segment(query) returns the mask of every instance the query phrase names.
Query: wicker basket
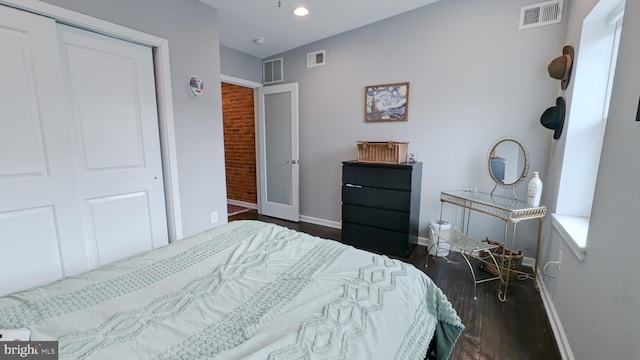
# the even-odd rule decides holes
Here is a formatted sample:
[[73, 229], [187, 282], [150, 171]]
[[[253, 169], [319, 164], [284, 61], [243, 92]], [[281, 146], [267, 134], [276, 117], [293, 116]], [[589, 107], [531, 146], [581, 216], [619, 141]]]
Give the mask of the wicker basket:
[[[496, 248], [490, 250], [499, 266], [503, 263], [505, 267], [502, 271], [501, 277], [506, 279], [507, 273], [507, 267], [509, 264], [509, 260], [511, 257], [511, 263], [510, 270], [518, 270], [522, 263], [524, 256], [521, 251], [517, 252], [514, 252], [509, 249], [505, 249], [504, 245], [486, 238], [484, 241], [497, 246]], [[485, 261], [480, 262], [480, 266], [486, 271], [494, 276], [498, 276], [498, 271], [489, 254], [485, 251], [480, 254], [480, 258]], [[517, 277], [519, 273], [513, 272], [509, 272], [509, 279], [513, 279]]]
[[363, 162], [380, 163], [393, 163], [398, 164], [407, 162], [408, 146], [409, 142], [397, 142], [391, 141], [383, 142], [379, 142], [357, 141], [357, 161]]

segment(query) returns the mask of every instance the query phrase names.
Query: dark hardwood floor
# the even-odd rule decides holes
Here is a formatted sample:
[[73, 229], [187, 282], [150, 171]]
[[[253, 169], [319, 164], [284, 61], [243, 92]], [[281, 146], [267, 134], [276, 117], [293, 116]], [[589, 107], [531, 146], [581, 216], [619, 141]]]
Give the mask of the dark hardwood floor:
[[[473, 300], [473, 280], [466, 264], [447, 264], [444, 259], [427, 256], [426, 248], [418, 245], [409, 258], [403, 260], [423, 271], [441, 288], [458, 313], [466, 327], [459, 339], [450, 358], [456, 360], [488, 359], [505, 360], [550, 360], [561, 359], [540, 295], [535, 289], [532, 280], [515, 280], [510, 282], [507, 301], [502, 302], [497, 299], [498, 281], [493, 281], [477, 285], [477, 300]], [[296, 223], [264, 216], [253, 210], [230, 217], [229, 221], [245, 219], [257, 220], [274, 223], [317, 236], [340, 241], [340, 230], [302, 222]], [[427, 257], [429, 262], [425, 269]]]

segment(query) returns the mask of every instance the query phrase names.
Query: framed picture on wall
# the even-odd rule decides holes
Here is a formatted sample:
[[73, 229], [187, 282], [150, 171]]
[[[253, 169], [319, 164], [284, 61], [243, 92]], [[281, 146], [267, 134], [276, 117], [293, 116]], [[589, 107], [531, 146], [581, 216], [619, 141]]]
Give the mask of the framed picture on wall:
[[409, 89], [409, 82], [398, 83], [367, 86], [365, 86], [365, 122], [383, 122], [404, 121], [408, 121]]

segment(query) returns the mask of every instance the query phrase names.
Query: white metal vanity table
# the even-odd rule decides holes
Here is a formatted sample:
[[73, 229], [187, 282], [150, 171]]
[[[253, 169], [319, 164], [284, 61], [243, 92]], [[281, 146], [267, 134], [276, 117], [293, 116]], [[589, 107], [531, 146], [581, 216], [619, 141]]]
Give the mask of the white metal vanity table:
[[[538, 230], [533, 272], [528, 273], [511, 269], [511, 258], [509, 258], [509, 262], [504, 264], [498, 263], [497, 266], [500, 269], [504, 268], [506, 275], [504, 279], [500, 278], [500, 290], [498, 296], [501, 301], [505, 301], [507, 297], [507, 289], [510, 277], [512, 271], [533, 277], [534, 283], [537, 289], [536, 272], [541, 238], [542, 222], [546, 212], [546, 206], [532, 206], [523, 201], [483, 192], [462, 190], [456, 190], [452, 191], [442, 191], [440, 197], [442, 214], [442, 207], [446, 203], [457, 205], [464, 209], [462, 229], [468, 229], [469, 225], [471, 211], [483, 213], [504, 220], [504, 234], [503, 242], [505, 247], [510, 239], [510, 249], [515, 249], [517, 224], [522, 221], [538, 219]], [[511, 232], [509, 232], [509, 223], [513, 224]], [[440, 237], [443, 241], [447, 241], [447, 238]], [[474, 247], [478, 244], [469, 244]], [[467, 250], [474, 251], [473, 247]]]
[[[526, 201], [518, 200], [516, 196], [515, 187], [524, 181], [528, 173], [529, 167], [529, 155], [527, 149], [518, 139], [511, 137], [504, 137], [497, 140], [490, 149], [487, 158], [487, 168], [490, 176], [495, 183], [494, 189], [490, 193], [468, 190], [442, 191], [440, 195], [441, 204], [440, 219], [441, 221], [443, 208], [446, 203], [461, 207], [463, 211], [461, 229], [444, 230], [434, 229], [433, 233], [438, 239], [436, 246], [439, 241], [447, 242], [464, 257], [471, 270], [474, 282], [474, 286], [481, 282], [492, 280], [500, 280], [500, 284], [498, 296], [501, 301], [506, 301], [507, 295], [507, 289], [512, 272], [532, 277], [537, 290], [537, 270], [543, 219], [546, 213], [546, 207], [529, 205]], [[481, 213], [504, 220], [503, 245], [503, 251], [509, 246], [511, 250], [515, 249], [517, 224], [522, 221], [538, 219], [538, 228], [534, 266], [532, 273], [512, 269], [512, 257], [505, 262], [504, 252], [499, 264], [490, 251], [498, 246], [472, 239], [468, 237], [470, 217], [471, 212]], [[468, 257], [477, 258], [486, 263], [477, 255], [482, 252], [489, 253], [497, 270], [498, 276], [478, 281]], [[511, 189], [513, 193], [513, 198], [506, 197], [493, 194], [497, 186]], [[512, 224], [510, 232], [508, 224]]]

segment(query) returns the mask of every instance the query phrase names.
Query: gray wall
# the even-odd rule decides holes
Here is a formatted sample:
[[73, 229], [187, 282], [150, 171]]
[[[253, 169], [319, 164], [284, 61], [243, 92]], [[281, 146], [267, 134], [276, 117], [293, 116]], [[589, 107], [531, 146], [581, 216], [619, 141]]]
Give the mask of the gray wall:
[[[486, 164], [489, 147], [501, 136], [512, 135], [521, 139], [529, 149], [532, 163], [531, 171], [539, 170], [544, 183], [552, 132], [539, 125], [540, 114], [548, 107], [554, 105], [559, 82], [548, 77], [547, 68], [550, 60], [561, 54], [564, 27], [560, 24], [518, 31], [520, 7], [531, 1], [473, 0], [447, 0], [284, 53], [284, 68], [285, 82], [298, 82], [300, 99], [300, 166], [301, 214], [340, 222], [341, 161], [355, 158], [356, 140], [383, 140], [410, 141], [409, 150], [417, 154], [418, 161], [424, 162], [421, 207], [421, 236], [427, 237], [428, 221], [439, 218], [440, 206], [439, 195], [442, 190], [476, 187], [480, 190], [491, 191], [492, 187]], [[408, 123], [364, 123], [364, 86], [369, 85], [410, 81]], [[473, 215], [471, 235], [483, 238], [487, 236], [502, 239], [502, 222], [483, 215]], [[537, 222], [519, 224], [518, 246], [529, 256], [534, 256]], [[326, 65], [306, 69], [306, 53], [326, 49]], [[516, 190], [520, 199], [526, 198], [526, 183]], [[509, 196], [511, 190], [498, 192]]]
[[221, 74], [259, 83], [262, 83], [262, 60], [258, 58], [224, 46], [220, 46], [220, 62]]
[[[169, 43], [173, 102], [183, 229], [184, 236], [195, 234], [213, 226], [210, 221], [210, 211], [218, 211], [220, 222], [226, 222], [226, 197], [221, 102], [218, 31], [216, 10], [196, 0], [112, 0], [108, 1], [94, 0], [75, 1], [71, 0], [44, 0], [52, 4], [166, 39]], [[195, 99], [188, 90], [188, 78], [193, 75], [198, 75], [203, 79], [205, 90], [202, 96]]]
[[[553, 281], [547, 279], [545, 283], [576, 359], [640, 359], [640, 343], [637, 338], [640, 331], [640, 288], [636, 269], [637, 255], [640, 251], [637, 229], [633, 224], [640, 218], [640, 199], [637, 180], [640, 175], [640, 161], [636, 155], [640, 152], [640, 124], [635, 119], [640, 89], [640, 73], [636, 65], [640, 62], [640, 44], [637, 40], [637, 35], [640, 31], [640, 2], [627, 0], [619, 54], [592, 210], [587, 241], [587, 249], [584, 261], [579, 261], [549, 223], [545, 224], [544, 251], [543, 262], [556, 259], [558, 249], [563, 251], [562, 267]], [[579, 63], [581, 23], [597, 2], [596, 0], [571, 1], [570, 16], [567, 31], [566, 43], [574, 45]], [[546, 202], [552, 205], [556, 204], [564, 144], [564, 135], [551, 149]], [[573, 90], [571, 85], [564, 96], [570, 105]]]

